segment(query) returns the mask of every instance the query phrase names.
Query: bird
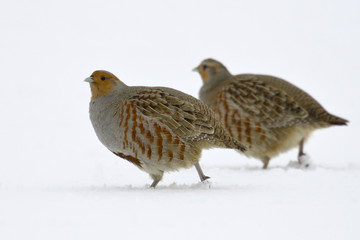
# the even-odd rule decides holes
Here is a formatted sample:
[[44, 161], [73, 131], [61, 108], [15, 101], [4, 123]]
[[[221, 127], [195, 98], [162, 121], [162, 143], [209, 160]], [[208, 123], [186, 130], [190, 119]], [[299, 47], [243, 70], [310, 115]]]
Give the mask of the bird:
[[210, 107], [211, 107], [221, 120], [225, 128], [232, 137], [236, 139], [249, 149], [244, 152], [245, 156], [255, 158], [261, 160], [263, 164], [263, 169], [267, 168], [270, 160], [282, 153], [298, 146], [298, 162], [301, 166], [308, 167], [310, 163], [306, 162], [308, 156], [304, 151], [304, 145], [310, 135], [314, 130], [328, 127], [336, 125], [347, 125], [348, 120], [338, 117], [327, 112], [314, 98], [304, 91], [287, 81], [277, 77], [267, 75], [247, 74], [232, 75], [222, 63], [216, 60], [210, 58], [204, 60], [196, 67], [192, 69], [200, 74], [203, 84], [199, 92], [199, 98]]
[[213, 111], [205, 104], [199, 100], [189, 95], [171, 88], [162, 87], [128, 86], [113, 74], [104, 70], [96, 70], [85, 81], [90, 83], [91, 99], [89, 106], [90, 119], [96, 134], [100, 141], [106, 148], [119, 157], [129, 161], [140, 169], [148, 173], [153, 181], [150, 187], [154, 189], [162, 179], [164, 172], [173, 171], [194, 166], [197, 171], [202, 182], [209, 178], [203, 172], [199, 164], [202, 149], [207, 149], [215, 147], [224, 148], [233, 148], [244, 152], [246, 148], [227, 133]]

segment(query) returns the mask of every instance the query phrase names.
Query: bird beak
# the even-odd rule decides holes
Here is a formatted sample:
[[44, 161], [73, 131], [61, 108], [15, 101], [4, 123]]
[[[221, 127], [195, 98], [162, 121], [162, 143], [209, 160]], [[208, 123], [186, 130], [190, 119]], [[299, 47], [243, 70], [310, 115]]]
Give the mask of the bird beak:
[[197, 72], [199, 72], [199, 67], [194, 67], [196, 68], [192, 69], [192, 71]]
[[95, 82], [92, 77], [89, 77], [85, 79], [84, 82], [88, 82], [91, 83]]

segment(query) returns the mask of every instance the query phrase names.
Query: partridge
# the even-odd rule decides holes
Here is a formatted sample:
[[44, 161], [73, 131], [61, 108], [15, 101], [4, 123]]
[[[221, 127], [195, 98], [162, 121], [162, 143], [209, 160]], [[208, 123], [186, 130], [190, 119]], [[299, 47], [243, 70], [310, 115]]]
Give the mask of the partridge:
[[92, 96], [90, 103], [90, 118], [96, 134], [103, 145], [116, 155], [127, 160], [149, 174], [153, 180], [151, 187], [155, 187], [162, 178], [165, 172], [195, 166], [202, 182], [207, 179], [200, 168], [199, 161], [202, 149], [206, 149], [214, 147], [227, 148], [234, 148], [240, 151], [244, 151], [245, 147], [230, 136], [223, 127], [212, 110], [205, 104], [195, 98], [174, 89], [162, 87], [132, 87], [126, 85], [110, 72], [99, 70], [92, 73], [85, 81], [90, 83]]
[[305, 158], [303, 147], [305, 142], [314, 130], [327, 127], [334, 125], [347, 125], [347, 120], [333, 115], [329, 113], [312, 97], [304, 91], [284, 80], [273, 76], [249, 74], [232, 75], [222, 63], [212, 59], [205, 59], [199, 66], [193, 69], [201, 75], [203, 85], [200, 90], [200, 99], [213, 109], [220, 119], [230, 136], [236, 139], [248, 148], [244, 155], [260, 159], [263, 163], [263, 169], [267, 168], [271, 158], [294, 147], [299, 146], [298, 159], [300, 165]]

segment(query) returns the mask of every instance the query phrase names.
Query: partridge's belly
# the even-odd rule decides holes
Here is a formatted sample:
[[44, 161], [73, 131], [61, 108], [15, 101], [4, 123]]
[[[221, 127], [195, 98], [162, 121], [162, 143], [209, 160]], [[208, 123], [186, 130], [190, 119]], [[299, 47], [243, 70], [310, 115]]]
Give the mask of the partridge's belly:
[[215, 108], [215, 112], [220, 118], [225, 128], [229, 133], [233, 137], [249, 148], [244, 154], [249, 157], [262, 158], [266, 156], [271, 158], [276, 156], [281, 153], [298, 146], [301, 140], [309, 135], [312, 129], [304, 126], [295, 126], [280, 128], [268, 128], [259, 121], [254, 120], [253, 118], [237, 109]]

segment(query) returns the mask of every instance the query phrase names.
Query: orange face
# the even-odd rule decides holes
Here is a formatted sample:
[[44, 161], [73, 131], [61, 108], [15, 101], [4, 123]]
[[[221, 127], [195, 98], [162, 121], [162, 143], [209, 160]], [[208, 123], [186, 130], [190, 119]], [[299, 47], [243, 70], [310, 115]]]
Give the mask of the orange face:
[[91, 99], [93, 100], [99, 97], [106, 95], [112, 91], [113, 91], [115, 84], [120, 81], [116, 76], [109, 72], [102, 70], [97, 70], [89, 77], [85, 79], [85, 81], [90, 83], [90, 85], [92, 93], [92, 97]]
[[202, 79], [203, 83], [204, 83], [208, 80], [209, 76], [208, 72], [206, 70], [206, 66], [205, 68], [203, 64], [200, 64], [196, 69], [199, 73]]

